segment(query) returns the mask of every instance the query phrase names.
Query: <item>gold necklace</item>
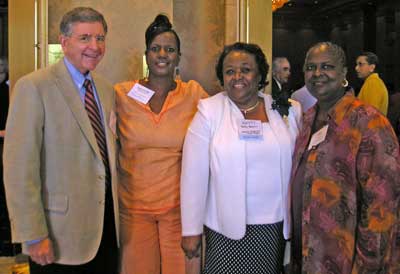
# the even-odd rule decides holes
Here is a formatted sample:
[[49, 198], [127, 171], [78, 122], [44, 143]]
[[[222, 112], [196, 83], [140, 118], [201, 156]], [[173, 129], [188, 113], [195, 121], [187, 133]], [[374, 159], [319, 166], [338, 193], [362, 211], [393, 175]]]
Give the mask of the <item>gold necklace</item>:
[[259, 100], [257, 100], [257, 102], [252, 106], [248, 108], [243, 109], [239, 108], [241, 112], [245, 115], [250, 112], [257, 108], [259, 104]]

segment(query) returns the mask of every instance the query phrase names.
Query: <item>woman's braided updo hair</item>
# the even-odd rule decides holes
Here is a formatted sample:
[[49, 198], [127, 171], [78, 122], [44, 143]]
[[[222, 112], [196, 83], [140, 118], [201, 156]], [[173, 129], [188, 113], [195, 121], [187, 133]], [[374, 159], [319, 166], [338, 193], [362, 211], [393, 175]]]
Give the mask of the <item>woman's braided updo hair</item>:
[[149, 49], [151, 43], [154, 39], [157, 36], [165, 32], [169, 32], [173, 33], [176, 39], [177, 49], [179, 55], [181, 54], [180, 47], [180, 40], [176, 32], [172, 29], [172, 25], [169, 20], [167, 16], [163, 14], [158, 14], [160, 15], [157, 15], [153, 22], [150, 24], [145, 33], [146, 51], [146, 53]]

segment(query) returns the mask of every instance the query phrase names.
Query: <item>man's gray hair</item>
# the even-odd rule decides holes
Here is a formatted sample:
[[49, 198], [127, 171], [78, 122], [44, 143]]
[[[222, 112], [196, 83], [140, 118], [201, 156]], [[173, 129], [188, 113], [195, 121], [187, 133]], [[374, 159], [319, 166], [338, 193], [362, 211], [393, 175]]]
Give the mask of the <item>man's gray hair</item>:
[[78, 7], [71, 10], [64, 15], [60, 23], [60, 33], [65, 36], [70, 36], [72, 33], [72, 25], [77, 22], [84, 23], [91, 23], [98, 22], [102, 24], [105, 34], [107, 33], [107, 24], [102, 14], [92, 8], [88, 7]]
[[285, 61], [289, 62], [287, 58], [282, 56], [283, 57], [274, 57], [272, 63], [272, 72], [276, 72], [278, 68], [279, 63], [283, 62], [281, 61]]

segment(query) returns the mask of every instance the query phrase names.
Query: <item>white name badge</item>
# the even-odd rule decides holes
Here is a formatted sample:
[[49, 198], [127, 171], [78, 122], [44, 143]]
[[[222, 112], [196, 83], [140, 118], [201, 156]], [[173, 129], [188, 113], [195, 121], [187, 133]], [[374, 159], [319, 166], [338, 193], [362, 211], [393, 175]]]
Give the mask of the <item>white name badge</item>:
[[255, 140], [261, 140], [263, 139], [263, 135], [262, 122], [259, 120], [241, 120], [239, 126], [239, 138], [242, 140], [250, 140], [248, 139]]
[[328, 128], [328, 125], [326, 125], [312, 135], [308, 148], [308, 150], [316, 146], [325, 140]]
[[135, 84], [132, 88], [127, 95], [132, 98], [144, 104], [147, 104], [148, 102], [154, 94], [155, 92], [152, 90], [144, 86], [139, 84]]

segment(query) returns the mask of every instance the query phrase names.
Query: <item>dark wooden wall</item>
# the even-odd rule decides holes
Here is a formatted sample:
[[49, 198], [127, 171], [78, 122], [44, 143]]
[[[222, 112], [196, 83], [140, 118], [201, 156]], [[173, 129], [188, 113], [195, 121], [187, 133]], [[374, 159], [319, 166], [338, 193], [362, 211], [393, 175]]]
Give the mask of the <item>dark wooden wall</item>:
[[0, 0], [0, 56], [7, 56], [8, 54], [8, 17], [7, 0]]
[[361, 51], [366, 50], [375, 52], [380, 59], [379, 74], [391, 90], [400, 91], [400, 1], [392, 0], [382, 0], [378, 1], [368, 0], [355, 1], [351, 0], [340, 0], [332, 1], [320, 0], [318, 5], [306, 0], [291, 0], [291, 6], [286, 6], [273, 14], [273, 56], [287, 56], [292, 65], [292, 75], [290, 83], [290, 87], [294, 90], [300, 87], [304, 84], [302, 68], [306, 52], [310, 46], [321, 41], [331, 41], [343, 47], [347, 55], [348, 79], [351, 85], [358, 89], [361, 85], [361, 81], [357, 78], [354, 70], [356, 58]]

